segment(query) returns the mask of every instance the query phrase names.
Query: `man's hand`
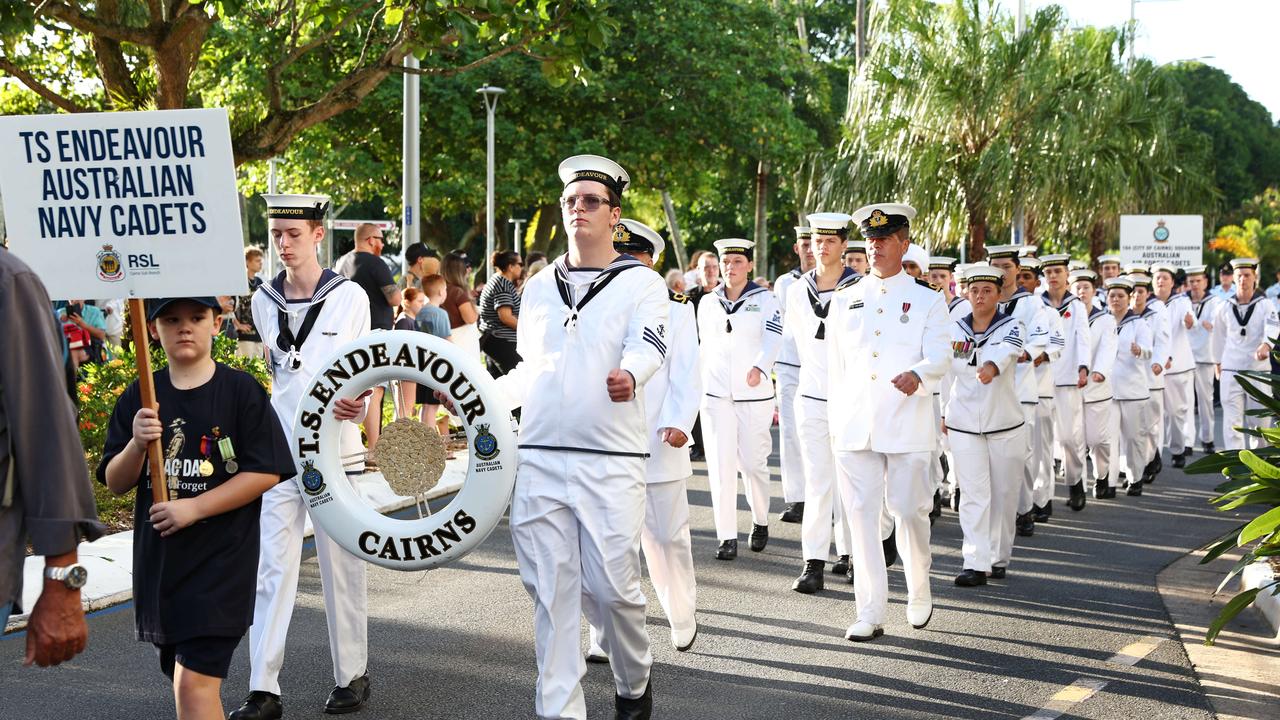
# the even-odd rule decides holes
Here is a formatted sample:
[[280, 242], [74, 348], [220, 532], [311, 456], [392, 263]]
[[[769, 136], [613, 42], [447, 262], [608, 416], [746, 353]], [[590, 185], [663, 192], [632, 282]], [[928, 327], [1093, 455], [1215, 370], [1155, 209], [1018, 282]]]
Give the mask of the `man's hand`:
[[1165, 364], [1164, 367], [1166, 370], [1171, 369], [1172, 363], [1171, 357]]
[[1269, 358], [1271, 351], [1271, 346], [1266, 343], [1261, 343], [1258, 347], [1255, 353], [1255, 359], [1259, 361], [1264, 361]]
[[660, 434], [662, 441], [674, 448], [682, 448], [688, 441], [688, 437], [684, 432], [676, 428], [667, 427], [661, 429]]
[[1159, 363], [1153, 363], [1151, 367], [1154, 375], [1158, 376], [1162, 374], [1165, 367]]
[[1190, 313], [1186, 313], [1184, 317], [1184, 325], [1187, 329], [1191, 329], [1194, 325], [1195, 321], [1194, 316]]
[[979, 382], [984, 385], [990, 384], [999, 373], [997, 366], [988, 361], [983, 364], [977, 371], [976, 376]]
[[1221, 380], [1221, 364], [1215, 364], [1214, 369], [1215, 367], [1215, 379]]
[[1047, 354], [1042, 353], [1036, 357], [1033, 364], [1037, 368], [1044, 363], [1048, 361], [1048, 358]]
[[43, 589], [31, 613], [27, 628], [26, 649], [24, 665], [53, 666], [69, 660], [84, 650], [87, 644], [88, 629], [83, 614], [80, 591], [67, 588], [61, 581], [45, 580]]
[[763, 379], [763, 372], [758, 368], [753, 367], [749, 372], [747, 378], [747, 384], [751, 387], [757, 387]]
[[1079, 375], [1077, 385], [1078, 388], [1083, 388], [1087, 386], [1088, 380], [1088, 370], [1084, 368], [1079, 368]]
[[611, 401], [620, 403], [630, 401], [635, 396], [635, 381], [630, 372], [620, 369], [614, 369], [609, 372], [607, 379], [607, 388]]
[[1017, 362], [1021, 363], [1030, 362], [1031, 358], [1028, 352], [1024, 350], [1020, 356]]
[[163, 426], [158, 416], [158, 409], [142, 408], [136, 412], [133, 424], [133, 440], [144, 452], [149, 442], [161, 439], [163, 430]]
[[1101, 383], [1105, 381], [1105, 376], [1098, 372], [1093, 372], [1091, 377], [1092, 377], [1093, 382], [1097, 383]]
[[352, 399], [340, 399], [335, 401], [333, 411], [333, 417], [338, 420], [343, 421], [354, 420], [362, 416], [365, 412], [364, 400], [372, 394], [372, 389], [364, 391], [359, 397]]
[[195, 499], [191, 498], [187, 498], [152, 504], [150, 508], [150, 520], [157, 531], [164, 537], [168, 537], [189, 526], [201, 519]]
[[891, 381], [894, 387], [904, 394], [909, 396], [915, 393], [920, 386], [920, 378], [913, 372], [908, 371], [895, 376]]
[[1213, 325], [1209, 320], [1205, 320], [1201, 322], [1201, 326], [1206, 330], [1211, 331], [1213, 330]]
[[949, 433], [945, 422], [945, 417], [943, 417], [940, 422], [940, 432], [945, 435]]
[[1130, 351], [1132, 355], [1136, 357], [1140, 357], [1142, 353], [1141, 348], [1135, 343], [1131, 343]]

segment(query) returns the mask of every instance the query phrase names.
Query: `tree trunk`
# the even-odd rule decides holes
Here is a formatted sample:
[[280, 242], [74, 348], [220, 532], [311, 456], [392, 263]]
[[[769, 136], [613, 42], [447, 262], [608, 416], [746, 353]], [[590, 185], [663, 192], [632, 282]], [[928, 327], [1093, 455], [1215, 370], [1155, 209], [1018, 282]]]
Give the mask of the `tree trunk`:
[[157, 73], [156, 102], [159, 109], [179, 109], [185, 107], [191, 75], [209, 28], [212, 22], [201, 4], [187, 7], [171, 25], [166, 37], [155, 49], [155, 57]]
[[986, 220], [972, 213], [969, 217], [968, 230], [969, 228], [968, 251], [966, 261], [970, 264], [986, 257], [985, 245], [988, 227]]
[[761, 160], [758, 165], [756, 180], [755, 225], [754, 232], [755, 251], [754, 256], [755, 270], [757, 275], [769, 275], [767, 212], [769, 167], [767, 161]]
[[1097, 258], [1106, 252], [1106, 232], [1105, 226], [1101, 219], [1096, 219], [1091, 225], [1089, 233], [1089, 256], [1092, 264], [1096, 262]]
[[669, 230], [671, 248], [674, 254], [677, 268], [683, 271], [686, 266], [686, 254], [672, 200], [669, 191], [664, 189], [661, 194]]
[[534, 226], [534, 239], [531, 251], [542, 252], [551, 255], [552, 240], [556, 229], [560, 223], [560, 214], [557, 204], [545, 204], [540, 206], [535, 213], [533, 220]]
[[1034, 213], [1024, 211], [1024, 244], [1029, 245], [1038, 245], [1036, 229], [1036, 218]]

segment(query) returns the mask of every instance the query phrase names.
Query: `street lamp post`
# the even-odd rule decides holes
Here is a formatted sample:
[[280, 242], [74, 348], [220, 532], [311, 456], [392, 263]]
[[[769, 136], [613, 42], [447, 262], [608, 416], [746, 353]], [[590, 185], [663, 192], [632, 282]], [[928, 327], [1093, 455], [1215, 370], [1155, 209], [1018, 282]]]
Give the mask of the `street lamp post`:
[[[407, 270], [407, 247], [420, 241], [420, 168], [420, 75], [408, 71], [404, 76], [403, 98], [402, 187], [403, 225], [401, 235], [401, 272], [402, 278]], [[406, 69], [417, 69], [420, 61], [412, 53], [405, 57], [404, 64]]]
[[487, 112], [487, 180], [486, 203], [486, 279], [492, 276], [493, 272], [492, 256], [495, 248], [494, 182], [494, 115], [499, 95], [506, 93], [503, 88], [487, 85], [476, 90], [482, 96]]
[[523, 257], [522, 246], [522, 232], [523, 225], [529, 221], [524, 218], [511, 218], [508, 223], [514, 226], [512, 239], [513, 249], [517, 254]]

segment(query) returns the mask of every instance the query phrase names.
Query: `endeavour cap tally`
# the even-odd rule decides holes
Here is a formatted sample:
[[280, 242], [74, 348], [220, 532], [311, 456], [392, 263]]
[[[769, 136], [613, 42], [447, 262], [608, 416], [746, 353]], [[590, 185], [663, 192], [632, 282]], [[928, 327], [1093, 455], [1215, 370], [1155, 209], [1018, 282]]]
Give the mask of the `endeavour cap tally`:
[[655, 262], [660, 258], [665, 246], [660, 235], [650, 227], [636, 220], [624, 218], [615, 226], [613, 236], [613, 244], [616, 251], [623, 253], [631, 253], [635, 252], [648, 253]]
[[1086, 268], [1079, 268], [1070, 272], [1069, 278], [1071, 282], [1076, 282], [1082, 280], [1087, 280], [1096, 286], [1099, 281], [1099, 276], [1093, 270]]
[[1004, 275], [1002, 271], [989, 265], [979, 264], [973, 264], [965, 267], [961, 275], [962, 281], [967, 284], [978, 282], [991, 282], [998, 286], [1002, 285]]
[[721, 257], [731, 254], [738, 254], [746, 256], [750, 261], [753, 257], [753, 251], [755, 243], [749, 240], [740, 238], [728, 238], [715, 241], [714, 245]]
[[806, 217], [813, 235], [832, 235], [847, 238], [851, 216], [845, 213], [824, 212], [811, 214]]
[[797, 238], [797, 240], [807, 239], [811, 237], [812, 233], [812, 228], [805, 226], [794, 226], [794, 230]]
[[844, 254], [859, 253], [863, 255], [867, 255], [867, 245], [865, 240], [860, 240], [854, 239], [847, 242]]
[[898, 203], [880, 203], [865, 206], [854, 212], [852, 218], [858, 226], [863, 237], [868, 238], [884, 237], [892, 234], [900, 229], [909, 227], [910, 221], [915, 218], [917, 211], [909, 205]]
[[261, 196], [267, 203], [267, 218], [310, 220], [325, 220], [330, 206], [330, 197], [326, 195], [296, 194], [262, 194]]
[[988, 260], [997, 259], [1010, 259], [1019, 260], [1019, 252], [1023, 246], [1019, 245], [1000, 245], [996, 246], [987, 246], [986, 251]]
[[1256, 270], [1259, 264], [1259, 260], [1256, 258], [1237, 258], [1230, 260], [1232, 270], [1247, 269], [1251, 269]]
[[1042, 269], [1046, 269], [1050, 267], [1068, 267], [1070, 260], [1070, 255], [1066, 254], [1050, 254], [1039, 258]]
[[595, 181], [603, 184], [621, 197], [630, 183], [629, 174], [619, 165], [610, 159], [596, 155], [575, 155], [561, 162], [558, 170], [559, 176], [566, 187], [575, 182], [583, 180]]
[[1087, 263], [1079, 260], [1071, 260], [1068, 264], [1068, 270], [1071, 271], [1082, 269], [1084, 269], [1088, 267]]
[[1020, 262], [1019, 269], [1032, 271], [1037, 275], [1042, 275], [1042, 262], [1038, 259], [1034, 257], [1021, 257]]
[[1134, 288], [1143, 287], [1151, 291], [1152, 287], [1152, 279], [1150, 275], [1139, 272], [1129, 273], [1129, 279], [1132, 281]]
[[1117, 289], [1121, 289], [1130, 294], [1136, 285], [1131, 279], [1123, 277], [1115, 277], [1108, 279], [1105, 283], [1106, 290]]
[[928, 270], [946, 270], [953, 273], [957, 271], [958, 259], [941, 256], [934, 256], [929, 258], [928, 265]]

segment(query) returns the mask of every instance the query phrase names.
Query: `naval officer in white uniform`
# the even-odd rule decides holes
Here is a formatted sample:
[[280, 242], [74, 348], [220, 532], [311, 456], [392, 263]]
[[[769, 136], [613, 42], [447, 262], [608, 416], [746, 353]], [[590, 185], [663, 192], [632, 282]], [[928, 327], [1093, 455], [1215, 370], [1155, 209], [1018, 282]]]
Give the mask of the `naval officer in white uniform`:
[[520, 576], [534, 603], [538, 675], [535, 709], [538, 718], [585, 720], [586, 711], [581, 682], [586, 667], [580, 647], [581, 615], [601, 631], [601, 644], [608, 653], [615, 686], [615, 719], [649, 719], [652, 710], [651, 657], [645, 623], [646, 600], [641, 588], [639, 549], [646, 505], [646, 465], [652, 433], [642, 388], [663, 364], [668, 342], [668, 291], [661, 277], [635, 258], [617, 253], [612, 242], [629, 176], [616, 162], [595, 155], [578, 155], [564, 161], [558, 171], [564, 186], [559, 202], [569, 243], [568, 252], [528, 281], [523, 292], [517, 346], [522, 362], [496, 382], [513, 407], [521, 407], [519, 461], [510, 519]]
[[702, 359], [703, 398], [701, 412], [707, 465], [718, 544], [716, 559], [733, 561], [737, 556], [737, 477], [741, 474], [752, 519], [749, 549], [759, 553], [768, 542], [769, 481], [768, 458], [772, 447], [771, 430], [774, 392], [769, 378], [782, 340], [782, 321], [779, 306], [774, 294], [750, 281], [754, 243], [744, 239], [723, 239], [714, 243], [721, 259], [722, 283], [700, 303], [697, 313]]
[[933, 492], [927, 465], [937, 446], [931, 388], [945, 376], [949, 362], [947, 307], [942, 296], [922, 280], [913, 279], [902, 270], [902, 259], [910, 244], [909, 223], [916, 210], [904, 204], [880, 204], [861, 208], [853, 216], [869, 246], [872, 270], [867, 277], [834, 294], [826, 324], [829, 356], [828, 411], [841, 494], [851, 523], [857, 618], [846, 632], [847, 639], [866, 642], [882, 635], [888, 609], [887, 577], [880, 534], [881, 511], [886, 505], [896, 524], [898, 549], [903, 559], [908, 595], [906, 618], [914, 628], [924, 628], [934, 612], [928, 578], [931, 564], [929, 515]]
[[[370, 332], [369, 298], [358, 285], [319, 265], [316, 252], [323, 239], [329, 197], [313, 195], [266, 195], [269, 233], [285, 268], [270, 282], [259, 287], [250, 301], [254, 322], [269, 353], [272, 388], [271, 404], [289, 438], [300, 402], [314, 375], [338, 348]], [[249, 648], [251, 668], [249, 694], [242, 706], [230, 714], [231, 720], [269, 720], [284, 715], [278, 674], [283, 664], [286, 639], [296, 600], [307, 511], [304, 499], [295, 482], [274, 485], [262, 498], [257, 592]], [[335, 685], [324, 707], [327, 713], [357, 712], [369, 698], [367, 635], [366, 562], [346, 552], [318, 526], [314, 527]], [[346, 421], [339, 432], [342, 456], [363, 455], [358, 426]], [[362, 402], [343, 400], [335, 402], [334, 418], [360, 421], [366, 411]], [[362, 462], [347, 473], [360, 474]], [[343, 478], [326, 478], [326, 482], [345, 482]]]

